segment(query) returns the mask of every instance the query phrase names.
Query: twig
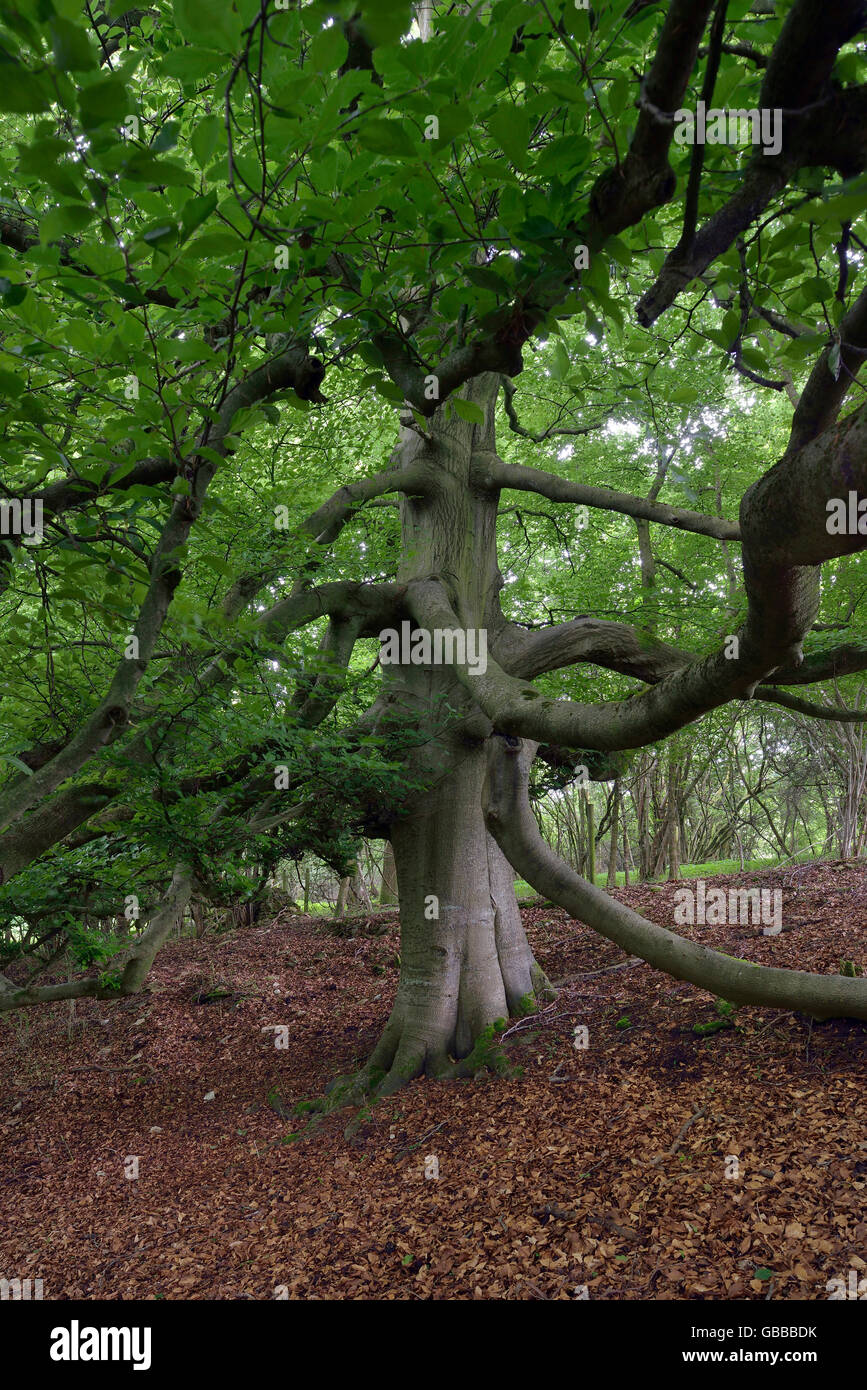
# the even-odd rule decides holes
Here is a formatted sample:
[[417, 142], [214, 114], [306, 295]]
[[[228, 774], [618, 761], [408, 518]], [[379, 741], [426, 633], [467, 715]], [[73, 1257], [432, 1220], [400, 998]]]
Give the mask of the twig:
[[604, 974], [635, 967], [646, 963], [643, 958], [635, 957], [625, 962], [590, 972], [586, 972], [568, 977], [558, 983], [562, 986], [573, 980], [591, 978]]
[[55, 1080], [55, 1087], [67, 1074], [91, 1071], [103, 1073], [133, 1073], [139, 1075], [146, 1071], [153, 1076], [155, 1069], [151, 1064], [144, 1066], [113, 1066], [91, 1065], [66, 1068]]
[[696, 1109], [693, 1114], [684, 1124], [670, 1147], [665, 1154], [656, 1157], [650, 1160], [651, 1164], [657, 1164], [663, 1161], [665, 1157], [673, 1155], [679, 1148], [685, 1135], [693, 1123], [697, 1120], [707, 1116], [708, 1112], [706, 1105]]
[[609, 1214], [597, 1215], [588, 1215], [587, 1220], [594, 1224], [599, 1224], [614, 1232], [622, 1238], [635, 1242], [640, 1240], [641, 1238], [637, 1233], [627, 1228], [621, 1227]]
[[394, 1157], [393, 1161], [396, 1161], [405, 1154], [411, 1152], [419, 1147], [430, 1137], [439, 1130], [443, 1128], [447, 1121], [443, 1120], [437, 1125], [426, 1133], [416, 1142], [400, 1150]]

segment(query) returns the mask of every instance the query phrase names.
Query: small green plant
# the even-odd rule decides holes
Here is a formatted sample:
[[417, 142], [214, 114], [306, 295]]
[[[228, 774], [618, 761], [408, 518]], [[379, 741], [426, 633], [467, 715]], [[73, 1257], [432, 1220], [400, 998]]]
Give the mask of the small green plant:
[[102, 971], [99, 976], [100, 987], [105, 990], [116, 992], [120, 992], [122, 981], [122, 976], [119, 970]]
[[840, 960], [840, 975], [854, 979], [863, 975], [863, 969], [851, 960]]
[[735, 1027], [736, 1005], [721, 998], [717, 998], [714, 1003], [714, 1008], [719, 1016], [715, 1019], [706, 1023], [698, 1023], [693, 1025], [693, 1032], [700, 1036], [708, 1036], [725, 1029]]
[[77, 965], [83, 968], [96, 964], [104, 964], [126, 944], [114, 935], [108, 935], [94, 928], [87, 927], [76, 920], [72, 914], [68, 912], [63, 914], [70, 954]]
[[616, 1021], [615, 1027], [620, 1030], [630, 1029], [633, 1026], [630, 1018], [628, 1015], [624, 1015]]

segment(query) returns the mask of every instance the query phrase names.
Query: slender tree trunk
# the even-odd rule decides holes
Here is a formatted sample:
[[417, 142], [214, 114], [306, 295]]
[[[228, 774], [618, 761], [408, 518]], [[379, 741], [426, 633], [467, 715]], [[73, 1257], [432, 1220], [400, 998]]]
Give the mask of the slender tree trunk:
[[669, 880], [674, 881], [678, 879], [680, 874], [679, 833], [677, 818], [669, 821]]
[[369, 909], [370, 907], [370, 900], [363, 872], [359, 864], [351, 881], [351, 892], [352, 898], [356, 906]]
[[615, 779], [613, 802], [611, 816], [611, 832], [609, 858], [606, 883], [606, 887], [610, 889], [616, 886], [616, 871], [618, 852], [618, 835], [621, 791], [620, 786], [620, 779]]
[[379, 900], [381, 905], [388, 905], [398, 902], [396, 867], [393, 847], [390, 840], [386, 840], [384, 847], [381, 888]]
[[339, 919], [343, 917], [345, 913], [351, 881], [351, 876], [342, 877], [339, 883], [338, 895], [335, 910], [335, 917]]
[[595, 883], [596, 867], [595, 823], [594, 806], [588, 789], [585, 798], [585, 808], [587, 839], [587, 877], [591, 883]]

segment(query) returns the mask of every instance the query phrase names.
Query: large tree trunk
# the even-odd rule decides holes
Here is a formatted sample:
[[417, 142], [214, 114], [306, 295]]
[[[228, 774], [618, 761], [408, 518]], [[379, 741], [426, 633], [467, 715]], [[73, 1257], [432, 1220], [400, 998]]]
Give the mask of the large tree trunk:
[[[388, 1073], [381, 1087], [388, 1092], [420, 1073], [440, 1074], [470, 1054], [479, 1035], [493, 1022], [534, 1006], [536, 995], [550, 988], [534, 960], [523, 931], [514, 890], [514, 875], [485, 827], [481, 803], [486, 739], [491, 727], [461, 687], [450, 664], [383, 664], [382, 706], [408, 714], [421, 734], [407, 767], [430, 787], [408, 813], [392, 821], [389, 831], [396, 861], [401, 923], [401, 974], [394, 1007], [382, 1038], [371, 1059], [370, 1070]], [[428, 439], [404, 427], [398, 449], [399, 462], [430, 464], [431, 487], [423, 494], [401, 502], [403, 553], [397, 580], [404, 584], [437, 573], [447, 576], [463, 630], [483, 631], [490, 640], [504, 621], [497, 598], [502, 585], [496, 554], [497, 489], [473, 484], [472, 458], [493, 449], [497, 377], [475, 377], [464, 394], [484, 411], [484, 424], [475, 424], [439, 410], [429, 424]]]
[[537, 997], [548, 993], [549, 985], [535, 961], [524, 932], [514, 890], [514, 874], [485, 827], [480, 799], [485, 769], [484, 746], [472, 750], [413, 815], [392, 825], [401, 912], [401, 975], [394, 1007], [379, 1045], [371, 1058], [371, 1067], [387, 1072], [386, 1092], [421, 1073], [444, 1074], [453, 1062], [468, 1056], [480, 1034], [493, 1022], [535, 1008]]

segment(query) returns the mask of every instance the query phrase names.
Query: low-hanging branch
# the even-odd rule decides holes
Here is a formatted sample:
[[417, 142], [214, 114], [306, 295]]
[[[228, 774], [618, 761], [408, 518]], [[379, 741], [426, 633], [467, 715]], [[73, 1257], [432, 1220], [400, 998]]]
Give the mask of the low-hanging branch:
[[112, 976], [123, 966], [119, 981], [107, 980], [100, 975], [51, 985], [18, 987], [5, 976], [0, 975], [0, 1012], [6, 1012], [43, 1003], [87, 997], [106, 999], [138, 993], [144, 983], [157, 953], [180, 920], [192, 893], [192, 871], [187, 864], [177, 864], [174, 870], [170, 884], [144, 930], [132, 946], [114, 958]]
[[529, 768], [537, 745], [495, 735], [488, 740], [488, 771], [483, 795], [486, 825], [511, 865], [534, 889], [628, 953], [677, 979], [686, 980], [730, 1002], [796, 1010], [815, 1018], [848, 1017], [867, 1020], [867, 980], [763, 966], [727, 956], [654, 924], [612, 898], [572, 870], [544, 843], [530, 805], [528, 793]]

